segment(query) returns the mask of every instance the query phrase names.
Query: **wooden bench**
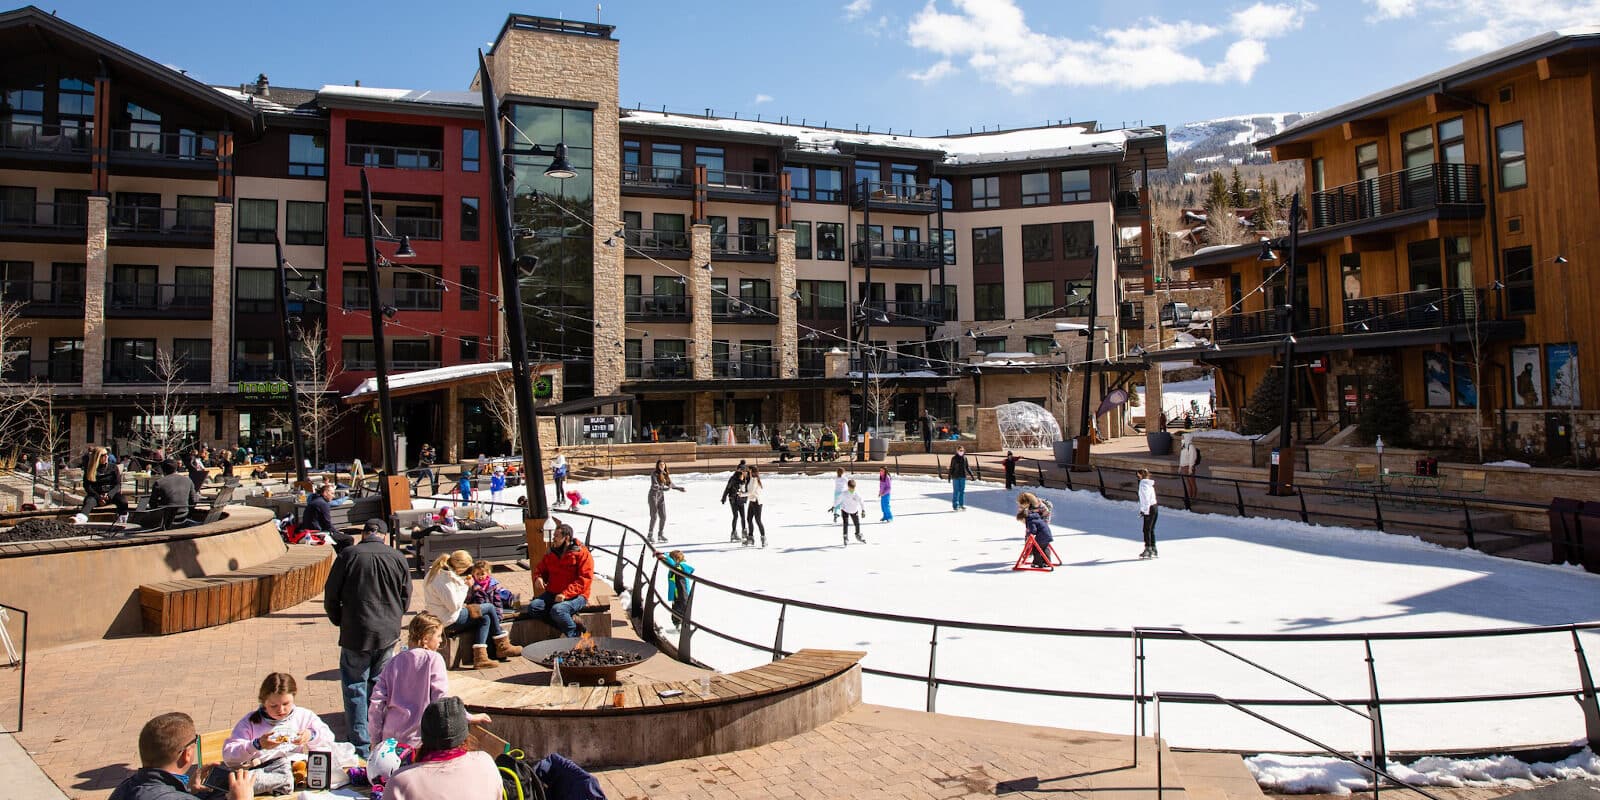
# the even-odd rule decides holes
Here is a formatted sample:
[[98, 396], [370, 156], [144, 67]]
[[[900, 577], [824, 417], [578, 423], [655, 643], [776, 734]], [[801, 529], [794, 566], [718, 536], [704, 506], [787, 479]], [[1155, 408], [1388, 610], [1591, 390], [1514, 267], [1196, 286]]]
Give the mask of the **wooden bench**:
[[260, 616], [294, 606], [319, 593], [323, 588], [333, 561], [333, 550], [325, 546], [289, 545], [285, 554], [271, 561], [252, 567], [200, 578], [182, 579], [142, 585], [138, 591], [145, 633], [162, 635], [214, 626]]
[[[596, 637], [612, 637], [614, 626], [614, 619], [611, 612], [612, 596], [611, 590], [597, 581], [592, 586], [588, 603], [574, 618], [587, 632]], [[541, 619], [517, 619], [510, 626], [511, 642], [519, 646], [556, 638], [563, 634]]]
[[430, 564], [439, 556], [458, 550], [464, 550], [471, 554], [475, 560], [486, 560], [492, 562], [510, 562], [526, 557], [526, 533], [523, 528], [497, 527], [475, 531], [462, 531], [454, 534], [436, 533], [425, 537], [419, 554], [422, 565]]

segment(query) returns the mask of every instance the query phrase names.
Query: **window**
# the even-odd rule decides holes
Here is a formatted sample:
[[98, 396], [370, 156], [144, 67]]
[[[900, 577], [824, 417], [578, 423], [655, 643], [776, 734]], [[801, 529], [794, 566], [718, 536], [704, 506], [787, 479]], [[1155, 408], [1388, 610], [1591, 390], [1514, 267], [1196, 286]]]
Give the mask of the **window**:
[[326, 152], [327, 142], [325, 134], [291, 134], [288, 172], [291, 177], [326, 177]]
[[1091, 281], [1087, 280], [1069, 280], [1064, 282], [1064, 304], [1066, 313], [1072, 316], [1087, 316], [1092, 288]]
[[954, 265], [956, 262], [956, 232], [952, 229], [942, 229], [941, 234], [943, 249], [943, 257], [945, 265]]
[[56, 204], [54, 220], [57, 225], [64, 226], [82, 226], [86, 224], [87, 214], [88, 190], [68, 189], [55, 189], [54, 198]]
[[1534, 272], [1534, 263], [1531, 247], [1520, 247], [1504, 250], [1503, 261], [1505, 270], [1506, 308], [1507, 313], [1519, 315], [1535, 313], [1536, 307]]
[[771, 254], [773, 246], [770, 236], [770, 220], [762, 218], [738, 218], [739, 250], [744, 253]]
[[979, 337], [974, 342], [974, 348], [976, 352], [987, 353], [997, 353], [1006, 352], [1007, 338], [1003, 336], [997, 337]]
[[974, 320], [994, 320], [1004, 318], [1004, 283], [986, 283], [984, 284], [974, 284]]
[[174, 269], [174, 285], [173, 306], [193, 308], [210, 306], [212, 291], [212, 267], [179, 266]]
[[1091, 185], [1091, 172], [1087, 169], [1079, 169], [1075, 170], [1065, 170], [1060, 173], [1062, 197], [1062, 202], [1066, 203], [1087, 201], [1091, 199], [1092, 192]]
[[1049, 224], [1022, 225], [1022, 236], [1023, 260], [1035, 262], [1040, 261], [1050, 261], [1054, 259], [1053, 236], [1053, 226]]
[[844, 261], [843, 234], [843, 223], [818, 222], [816, 226], [817, 238], [816, 245], [817, 253], [816, 258], [820, 260]]
[[642, 339], [625, 339], [624, 344], [625, 370], [625, 377], [634, 378], [642, 377], [642, 368], [643, 352]]
[[948, 321], [958, 320], [958, 286], [946, 284], [941, 287], [940, 295], [943, 306], [943, 320]]
[[710, 228], [710, 246], [713, 252], [726, 252], [728, 248], [728, 218], [724, 216], [712, 216], [707, 218], [707, 222]]
[[0, 188], [0, 222], [30, 226], [35, 222], [36, 206], [36, 190], [32, 187], [5, 186]]
[[180, 377], [185, 380], [209, 382], [210, 372], [211, 339], [174, 339], [172, 343], [172, 357], [178, 368]]
[[971, 178], [972, 201], [971, 205], [973, 209], [984, 208], [996, 208], [1000, 206], [999, 189], [999, 178], [995, 176]]
[[880, 163], [875, 161], [857, 160], [854, 166], [853, 183], [859, 186], [865, 181], [865, 188], [868, 192], [879, 190], [881, 179], [881, 168]]
[[156, 340], [152, 338], [113, 338], [108, 341], [106, 360], [108, 364], [107, 380], [113, 382], [141, 382], [153, 380], [156, 355]]
[[664, 248], [689, 248], [689, 243], [686, 235], [685, 220], [684, 215], [678, 214], [653, 213], [652, 224], [655, 231], [655, 237], [654, 246]]
[[1325, 162], [1323, 158], [1316, 158], [1312, 160], [1312, 192], [1320, 192], [1326, 190]]
[[476, 129], [463, 129], [462, 134], [462, 172], [478, 172], [480, 168], [481, 145], [480, 144], [481, 132]]
[[791, 200], [810, 200], [812, 196], [810, 180], [810, 172], [808, 168], [803, 166], [788, 165], [784, 166], [784, 173], [789, 176]]
[[177, 199], [177, 225], [180, 230], [195, 232], [213, 230], [215, 198], [205, 196], [186, 196], [180, 195]]
[[1463, 119], [1458, 117], [1438, 124], [1437, 128], [1439, 148], [1438, 160], [1445, 163], [1456, 164], [1465, 164], [1464, 126]]
[[1054, 281], [1038, 281], [1024, 283], [1024, 314], [1028, 317], [1038, 317], [1047, 315], [1055, 308], [1054, 295]]
[[428, 364], [433, 362], [431, 342], [425, 339], [395, 339], [392, 344], [392, 352], [395, 367], [403, 369], [414, 368], [419, 364]]
[[870, 303], [881, 309], [885, 300], [885, 283], [875, 282], [869, 285], [864, 282], [857, 282], [858, 301], [864, 303]]
[[346, 338], [341, 341], [341, 355], [344, 369], [355, 371], [370, 371], [374, 369], [376, 360], [374, 347], [372, 340], [352, 339]]
[[1094, 248], [1094, 222], [1083, 221], [1062, 223], [1063, 257], [1067, 259], [1083, 259], [1092, 257]]
[[461, 233], [460, 237], [462, 241], [478, 241], [480, 234], [480, 210], [479, 198], [473, 197], [463, 197], [461, 201], [460, 214]]
[[972, 257], [974, 265], [1003, 264], [1002, 228], [997, 227], [989, 228], [975, 228], [972, 232]]
[[278, 301], [277, 278], [275, 270], [241, 268], [236, 270], [234, 282], [234, 291], [237, 310], [241, 313], [270, 313], [276, 310]]
[[816, 167], [814, 171], [814, 186], [813, 193], [816, 201], [838, 201], [842, 199], [842, 169], [835, 167]]
[[845, 318], [846, 298], [846, 284], [842, 281], [799, 281], [796, 286], [801, 293], [800, 308], [800, 315], [810, 319], [841, 319]]
[[796, 259], [812, 259], [812, 229], [810, 221], [794, 221], [792, 225], [795, 232], [794, 243], [795, 255]]
[[1048, 204], [1050, 200], [1049, 177], [1047, 173], [1029, 173], [1021, 175], [1021, 201], [1023, 206]]
[[717, 147], [695, 147], [695, 165], [706, 167], [707, 179], [708, 184], [718, 185], [726, 183], [725, 166], [725, 153], [723, 148]]
[[161, 150], [161, 115], [134, 102], [127, 102], [125, 109], [129, 120], [128, 149], [132, 151], [143, 151], [160, 154]]
[[932, 179], [932, 185], [939, 194], [941, 207], [946, 210], [954, 210], [954, 198], [953, 187], [949, 179], [939, 178]]
[[463, 362], [471, 363], [479, 361], [480, 356], [480, 339], [476, 336], [469, 336], [460, 338], [459, 358]]
[[897, 197], [904, 199], [909, 199], [916, 196], [917, 166], [907, 164], [890, 164], [890, 182]]
[[460, 295], [459, 306], [461, 310], [479, 310], [480, 297], [479, 284], [479, 269], [475, 266], [461, 266], [460, 271]]
[[342, 273], [342, 289], [343, 307], [347, 309], [358, 308], [365, 308], [370, 306], [367, 275], [364, 270], [364, 265], [346, 265], [346, 269]]
[[286, 231], [285, 242], [289, 244], [312, 245], [323, 245], [325, 241], [326, 216], [324, 203], [312, 201], [292, 201], [286, 201]]
[[651, 177], [654, 182], [671, 184], [686, 183], [683, 174], [683, 157], [682, 148], [679, 144], [653, 143], [651, 147]]
[[1055, 343], [1053, 337], [1045, 336], [1029, 336], [1025, 337], [1026, 348], [1028, 353], [1038, 356], [1046, 356], [1051, 354], [1055, 347]]
[[238, 242], [243, 243], [270, 243], [275, 239], [277, 224], [277, 200], [240, 199], [238, 206]]
[[1401, 138], [1403, 154], [1403, 168], [1409, 170], [1430, 165], [1434, 161], [1433, 130], [1429, 127], [1424, 127], [1403, 133]]
[[1497, 161], [1501, 191], [1505, 191], [1525, 187], [1527, 183], [1526, 155], [1524, 141], [1523, 123], [1518, 122], [1496, 128], [1495, 132]]
[[1377, 178], [1379, 174], [1379, 157], [1378, 146], [1374, 141], [1356, 146], [1355, 152], [1357, 179], [1363, 181]]
[[71, 381], [75, 382], [82, 379], [83, 338], [50, 338], [49, 343], [49, 368], [50, 380], [58, 382]]

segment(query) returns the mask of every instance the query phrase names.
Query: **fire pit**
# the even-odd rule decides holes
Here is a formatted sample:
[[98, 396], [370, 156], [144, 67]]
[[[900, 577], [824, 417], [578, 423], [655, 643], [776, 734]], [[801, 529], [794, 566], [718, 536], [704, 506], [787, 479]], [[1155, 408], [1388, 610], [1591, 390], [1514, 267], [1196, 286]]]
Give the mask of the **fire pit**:
[[585, 633], [579, 640], [559, 638], [528, 645], [523, 648], [523, 657], [547, 668], [553, 667], [554, 658], [559, 655], [562, 659], [561, 667], [563, 679], [583, 682], [601, 679], [614, 680], [616, 674], [622, 670], [640, 663], [657, 653], [655, 646], [635, 640], [607, 637], [595, 638]]
[[74, 523], [70, 517], [30, 516], [11, 520], [9, 524], [0, 523], [0, 543], [34, 541], [44, 541], [116, 534], [134, 526], [109, 522]]

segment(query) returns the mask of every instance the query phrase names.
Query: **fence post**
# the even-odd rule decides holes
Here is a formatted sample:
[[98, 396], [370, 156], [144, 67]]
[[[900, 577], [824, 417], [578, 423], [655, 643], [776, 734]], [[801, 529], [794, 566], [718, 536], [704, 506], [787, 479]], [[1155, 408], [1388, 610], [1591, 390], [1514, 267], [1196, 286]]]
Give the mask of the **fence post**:
[[925, 709], [927, 713], [935, 713], [937, 685], [936, 674], [936, 656], [938, 625], [934, 623], [930, 639], [929, 661], [927, 683], [927, 691]]
[[1304, 524], [1309, 524], [1309, 519], [1305, 496], [1305, 490], [1302, 488], [1295, 492], [1299, 499], [1301, 521]]
[[780, 612], [776, 628], [775, 638], [772, 650], [772, 660], [775, 662], [783, 658], [783, 641], [787, 607], [787, 603], [780, 604]]
[[[1374, 658], [1370, 639], [1365, 639], [1366, 662], [1369, 680], [1369, 688], [1370, 696], [1368, 705], [1371, 727], [1373, 765], [1377, 770], [1387, 770], [1386, 747], [1384, 737], [1380, 697], [1377, 681]], [[1373, 799], [1378, 800], [1381, 783], [1381, 775], [1373, 775]]]
[[[612, 584], [614, 589], [623, 586], [625, 558], [625, 553], [628, 529], [623, 527], [622, 538], [616, 551], [616, 562]], [[533, 565], [536, 570], [538, 565]]]
[[638, 629], [641, 636], [645, 636], [659, 644], [657, 630], [653, 622], [654, 609], [657, 604], [656, 593], [657, 577], [661, 565], [659, 561], [653, 568], [649, 583], [642, 601], [638, 599], [639, 592], [635, 591], [634, 605], [638, 606], [642, 603], [641, 609], [636, 613], [639, 620]]
[[1103, 472], [1099, 466], [1094, 467], [1097, 476], [1099, 485], [1099, 492], [1102, 497], [1108, 499]]
[[1042, 462], [1036, 462], [1036, 468], [1038, 476], [1038, 486], [1041, 488], [1046, 488], [1045, 478], [1042, 467]]
[[690, 650], [691, 636], [693, 631], [692, 618], [692, 612], [695, 596], [698, 592], [699, 585], [695, 585], [695, 591], [686, 592], [683, 614], [679, 622], [679, 639], [677, 647], [677, 657], [680, 662], [693, 664]]
[[[631, 617], [639, 617], [642, 612], [641, 590], [643, 581], [642, 573], [644, 564], [645, 550], [641, 548], [640, 563], [635, 572], [635, 577], [632, 588], [629, 608]], [[655, 567], [652, 567], [652, 590], [653, 586]]]
[[1575, 627], [1570, 630], [1580, 673], [1581, 696], [1579, 700], [1584, 712], [1586, 736], [1591, 749], [1600, 748], [1600, 705], [1597, 701], [1596, 688], [1578, 635], [1578, 631]]
[[1464, 497], [1461, 501], [1464, 516], [1465, 532], [1468, 548], [1476, 550], [1475, 535], [1470, 509]]
[[1385, 530], [1383, 517], [1382, 514], [1380, 494], [1375, 490], [1372, 495], [1374, 501], [1375, 511], [1375, 520], [1377, 528], [1381, 533]]
[[1247, 517], [1246, 508], [1242, 496], [1241, 486], [1238, 480], [1234, 478], [1233, 483], [1236, 495], [1236, 506], [1240, 517]]
[[1138, 767], [1138, 748], [1137, 741], [1144, 718], [1144, 713], [1142, 691], [1142, 679], [1143, 675], [1142, 664], [1144, 657], [1141, 637], [1138, 629], [1134, 627], [1131, 631], [1133, 650], [1133, 661], [1131, 665], [1133, 684], [1133, 723], [1130, 738], [1133, 744], [1133, 766]]

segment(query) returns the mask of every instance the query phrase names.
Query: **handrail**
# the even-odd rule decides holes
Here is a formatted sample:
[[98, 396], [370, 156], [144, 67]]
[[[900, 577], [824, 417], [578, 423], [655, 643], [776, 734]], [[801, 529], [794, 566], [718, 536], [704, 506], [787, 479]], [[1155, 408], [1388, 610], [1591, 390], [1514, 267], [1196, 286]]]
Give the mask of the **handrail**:
[[[19, 685], [17, 718], [15, 727], [11, 729], [11, 733], [20, 733], [24, 730], [27, 670], [27, 662], [29, 627], [29, 613], [24, 609], [0, 603], [0, 642], [7, 660], [6, 667], [16, 666], [19, 670]], [[21, 647], [19, 652], [10, 636], [8, 625], [10, 611], [22, 614], [21, 629]]]
[[1212, 648], [1267, 674], [1280, 679], [1329, 703], [1349, 711], [1370, 721], [1372, 717], [1368, 714], [1269, 668], [1252, 660], [1179, 627], [1151, 627], [1137, 626], [1132, 629], [1134, 640], [1142, 642], [1142, 633], [1157, 631], [1174, 633]]
[[1373, 774], [1374, 778], [1373, 786], [1375, 799], [1382, 778], [1386, 778], [1399, 787], [1413, 790], [1433, 800], [1444, 800], [1437, 795], [1416, 786], [1403, 782], [1386, 770], [1339, 751], [1320, 741], [1263, 715], [1257, 713], [1232, 700], [1211, 693], [1157, 692], [1151, 696], [1155, 702], [1157, 726], [1157, 764], [1158, 800], [1164, 797], [1164, 779], [1161, 768], [1162, 757], [1159, 745], [1161, 738], [1161, 725], [1160, 702], [1164, 697], [1170, 702], [1208, 702], [1225, 704], [1259, 721], [1317, 747], [1329, 755], [1352, 764]]

